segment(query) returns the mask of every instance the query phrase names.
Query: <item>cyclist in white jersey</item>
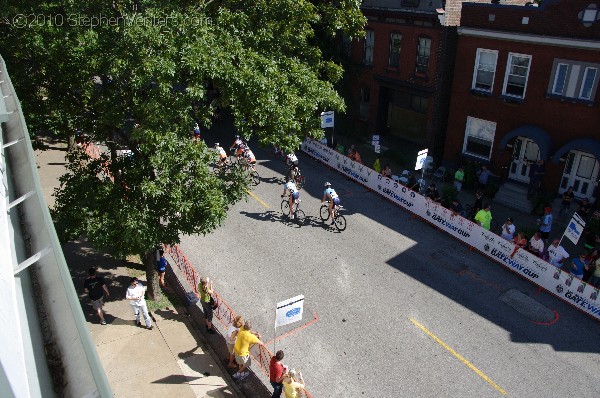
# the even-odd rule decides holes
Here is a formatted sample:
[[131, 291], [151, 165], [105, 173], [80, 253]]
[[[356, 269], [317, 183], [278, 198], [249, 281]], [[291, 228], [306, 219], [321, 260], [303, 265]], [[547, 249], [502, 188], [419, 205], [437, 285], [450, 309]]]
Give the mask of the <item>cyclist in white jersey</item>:
[[326, 181], [325, 185], [325, 189], [322, 201], [323, 204], [327, 199], [329, 202], [329, 213], [331, 220], [331, 224], [334, 225], [334, 220], [333, 209], [334, 205], [337, 206], [340, 204], [340, 199], [336, 191], [332, 188], [330, 183]]
[[292, 152], [293, 153], [288, 154], [286, 158], [286, 164], [289, 165], [293, 165], [297, 166], [298, 164], [298, 159], [296, 155]]
[[214, 149], [219, 153], [220, 158], [218, 162], [218, 166], [219, 168], [226, 164], [227, 155], [225, 151], [220, 145], [219, 143], [215, 143]]
[[294, 209], [293, 204], [296, 199], [299, 199], [300, 193], [296, 186], [295, 182], [292, 180], [288, 179], [284, 185], [284, 190], [282, 195], [281, 196], [283, 198], [286, 194], [288, 190], [290, 194], [289, 199], [290, 216], [293, 220], [294, 216]]

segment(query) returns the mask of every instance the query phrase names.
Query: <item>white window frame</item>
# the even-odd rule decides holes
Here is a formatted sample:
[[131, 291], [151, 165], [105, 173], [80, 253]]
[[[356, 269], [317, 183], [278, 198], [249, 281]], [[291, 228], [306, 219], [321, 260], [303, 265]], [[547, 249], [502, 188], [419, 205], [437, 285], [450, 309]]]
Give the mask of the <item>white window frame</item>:
[[[431, 47], [433, 43], [432, 38], [424, 35], [420, 35], [417, 39], [417, 55], [416, 59], [415, 72], [421, 74], [427, 75], [429, 73], [429, 69], [431, 54]], [[420, 55], [421, 45], [421, 40], [429, 41], [429, 47], [422, 47], [428, 49], [429, 51], [427, 55]], [[419, 59], [424, 59], [422, 58], [427, 58], [427, 64], [419, 63]], [[425, 71], [423, 72], [419, 70], [419, 69], [420, 65]]]
[[[498, 50], [491, 50], [479, 48], [477, 50], [475, 63], [473, 76], [472, 83], [472, 89], [475, 90], [492, 93], [494, 85], [498, 59]], [[496, 55], [496, 61], [494, 65], [493, 76], [491, 85], [489, 90], [487, 90], [477, 87], [477, 78], [479, 71], [479, 65], [480, 57], [481, 53], [491, 53]]]
[[[578, 96], [579, 99], [587, 100], [591, 100], [592, 99], [592, 95], [594, 91], [594, 84], [596, 80], [598, 77], [598, 72], [599, 72], [598, 68], [592, 67], [585, 67], [582, 80], [581, 81], [581, 85]], [[590, 70], [595, 70], [595, 74], [594, 79], [590, 88], [589, 97], [583, 97], [584, 82], [585, 82], [587, 77]]]
[[[371, 29], [367, 29], [366, 32], [364, 44], [364, 50], [363, 63], [366, 65], [373, 65], [374, 51], [375, 31]], [[368, 40], [370, 36], [371, 40]]]
[[[389, 53], [388, 66], [395, 68], [399, 68], [400, 66], [400, 57], [402, 46], [402, 40], [403, 36], [402, 33], [398, 32], [391, 32], [390, 35], [390, 46]], [[394, 41], [396, 38], [399, 42], [398, 51], [397, 53], [398, 57], [398, 61], [397, 65], [393, 64], [392, 63], [392, 58], [395, 53], [393, 50], [394, 50]]]
[[[552, 87], [552, 94], [563, 96], [567, 87], [567, 83], [568, 83], [567, 79], [569, 75], [569, 73], [570, 65], [566, 63], [558, 63], [555, 70], [554, 77], [554, 81]], [[558, 92], [557, 93], [556, 87], [558, 80], [559, 74], [559, 70], [561, 66], [566, 66], [567, 70], [567, 71], [564, 77], [562, 91]]]
[[[490, 160], [493, 152], [493, 148], [497, 123], [490, 121], [477, 118], [469, 116], [467, 116], [467, 120], [465, 130], [462, 152], [464, 154], [481, 159]], [[468, 139], [471, 136], [470, 131], [471, 124], [476, 122], [482, 122], [488, 125], [488, 129], [489, 128], [493, 127], [492, 138], [491, 136], [489, 155], [486, 157], [467, 151], [467, 147]]]
[[[509, 53], [508, 56], [507, 63], [504, 80], [502, 95], [515, 98], [521, 99], [525, 99], [528, 82], [528, 78], [531, 68], [532, 56], [525, 54]], [[525, 77], [525, 83], [523, 88], [523, 92], [522, 96], [519, 96], [511, 94], [507, 94], [506, 91], [508, 84], [508, 79], [510, 75], [511, 77], [510, 71], [512, 63], [512, 59], [515, 57], [529, 58], [529, 64], [527, 68], [527, 73]]]

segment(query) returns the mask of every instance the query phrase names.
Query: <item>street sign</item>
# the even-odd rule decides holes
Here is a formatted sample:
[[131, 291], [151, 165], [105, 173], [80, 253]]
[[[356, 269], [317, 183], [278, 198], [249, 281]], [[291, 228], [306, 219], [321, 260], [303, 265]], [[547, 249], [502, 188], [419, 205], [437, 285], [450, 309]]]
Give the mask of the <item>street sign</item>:
[[326, 112], [322, 112], [321, 115], [321, 128], [334, 127], [334, 111], [330, 111]]
[[419, 170], [423, 168], [424, 167], [428, 152], [428, 149], [426, 149], [419, 151], [418, 154], [415, 167], [415, 170]]
[[290, 299], [277, 303], [276, 310], [276, 314], [275, 327], [283, 326], [295, 322], [302, 320], [304, 297], [303, 295], [299, 295]]
[[379, 135], [373, 135], [372, 138], [372, 145], [374, 146], [379, 145], [380, 137]]
[[374, 145], [375, 154], [376, 153], [378, 153], [378, 155], [381, 151], [381, 146], [378, 144]]
[[568, 224], [564, 234], [567, 238], [573, 242], [573, 244], [577, 244], [580, 237], [586, 224], [584, 220], [575, 212], [571, 220]]

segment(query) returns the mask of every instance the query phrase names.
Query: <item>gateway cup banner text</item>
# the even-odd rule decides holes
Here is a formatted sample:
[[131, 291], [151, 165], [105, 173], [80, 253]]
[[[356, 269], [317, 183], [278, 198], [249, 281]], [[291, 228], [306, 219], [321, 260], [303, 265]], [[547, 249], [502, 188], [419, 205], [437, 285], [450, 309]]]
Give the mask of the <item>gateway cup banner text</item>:
[[598, 300], [599, 290], [565, 272], [560, 270], [523, 249], [516, 249], [514, 244], [460, 216], [453, 216], [449, 210], [417, 193], [361, 164], [355, 162], [343, 155], [312, 139], [307, 139], [300, 148], [310, 156], [324, 163], [330, 167], [360, 183], [441, 229], [487, 256], [576, 307], [599, 319], [600, 319], [600, 300]]

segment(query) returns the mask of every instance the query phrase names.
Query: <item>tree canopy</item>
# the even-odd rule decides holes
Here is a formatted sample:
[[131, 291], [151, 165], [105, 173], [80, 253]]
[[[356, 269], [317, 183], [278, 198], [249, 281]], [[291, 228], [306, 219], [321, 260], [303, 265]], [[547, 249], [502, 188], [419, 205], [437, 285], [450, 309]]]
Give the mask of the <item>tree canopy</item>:
[[[193, 143], [190, 138], [194, 121], [204, 128], [210, 127], [217, 112], [223, 110], [232, 115], [237, 129], [247, 138], [254, 136], [263, 144], [273, 143], [288, 149], [296, 148], [305, 136], [320, 137], [319, 113], [324, 110], [344, 110], [344, 103], [334, 88], [344, 72], [327, 50], [344, 34], [351, 37], [359, 36], [365, 21], [357, 0], [211, 0], [149, 0], [101, 2], [89, 0], [53, 1], [9, 0], [4, 12], [5, 18], [0, 28], [0, 47], [23, 107], [30, 131], [34, 134], [52, 133], [65, 138], [78, 130], [113, 149], [112, 154], [94, 162], [75, 152], [71, 155], [69, 169], [56, 193], [56, 206], [53, 213], [59, 233], [64, 240], [86, 235], [94, 245], [120, 256], [133, 253], [148, 253], [157, 242], [176, 243], [180, 234], [208, 233], [222, 222], [230, 205], [245, 196], [246, 179], [241, 173], [225, 176], [211, 172], [208, 166], [214, 155], [203, 143]], [[114, 150], [116, 141], [127, 146], [134, 155], [120, 158]], [[107, 165], [115, 180], [108, 179], [102, 169]]]

